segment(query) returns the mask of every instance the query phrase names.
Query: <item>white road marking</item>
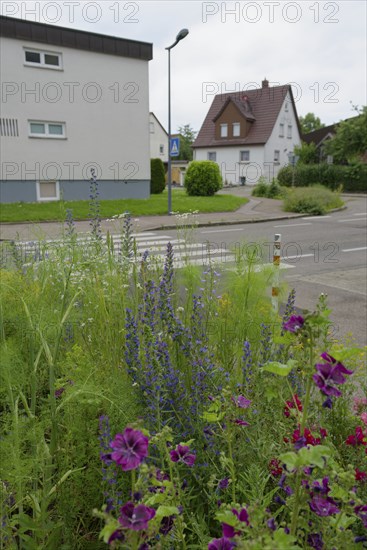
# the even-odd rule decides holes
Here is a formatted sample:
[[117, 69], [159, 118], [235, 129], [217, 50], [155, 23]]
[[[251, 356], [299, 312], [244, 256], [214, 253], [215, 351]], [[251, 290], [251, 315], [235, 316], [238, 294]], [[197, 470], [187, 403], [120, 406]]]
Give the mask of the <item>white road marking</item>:
[[363, 213], [356, 213], [352, 215], [357, 216], [367, 215], [367, 212]]
[[314, 216], [304, 217], [300, 219], [309, 220], [314, 220], [314, 219], [316, 220], [329, 218], [332, 216], [328, 215], [323, 215], [325, 216]]
[[[363, 221], [365, 220], [361, 218], [359, 219], [354, 218], [352, 219], [348, 219], [338, 220], [338, 223], [351, 222], [359, 221]], [[364, 219], [367, 220], [367, 217]]]
[[290, 227], [304, 226], [308, 225], [312, 225], [312, 223], [302, 223], [298, 224], [294, 224], [280, 225], [274, 225], [275, 228]]
[[228, 232], [239, 231], [244, 231], [244, 228], [235, 228], [233, 229], [228, 229], [214, 230], [202, 231], [199, 233], [203, 234], [218, 233]]
[[281, 258], [283, 260], [288, 261], [286, 260], [297, 259], [307, 257], [311, 257], [315, 255], [311, 253], [309, 254], [305, 254], [290, 256], [285, 256]]
[[356, 251], [367, 250], [367, 247], [359, 247], [355, 248], [347, 249], [342, 249], [342, 252], [349, 252]]

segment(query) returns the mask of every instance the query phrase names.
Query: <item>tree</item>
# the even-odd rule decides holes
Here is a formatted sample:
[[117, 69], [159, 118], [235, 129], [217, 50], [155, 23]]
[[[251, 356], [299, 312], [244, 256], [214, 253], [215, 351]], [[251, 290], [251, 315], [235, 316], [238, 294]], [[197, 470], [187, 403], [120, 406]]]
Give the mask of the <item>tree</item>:
[[316, 147], [315, 143], [311, 142], [312, 143], [307, 143], [302, 141], [301, 146], [294, 146], [294, 152], [299, 158], [299, 163], [304, 164], [313, 164], [318, 163], [319, 159], [319, 154]]
[[185, 178], [185, 185], [186, 191], [189, 196], [213, 196], [222, 186], [222, 178], [218, 164], [212, 161], [192, 161], [187, 170]]
[[176, 160], [184, 160], [191, 161], [193, 157], [192, 145], [196, 138], [197, 132], [192, 129], [189, 124], [179, 127], [178, 132], [180, 135], [180, 153]]
[[299, 117], [299, 120], [301, 128], [301, 132], [302, 134], [306, 134], [315, 130], [325, 127], [325, 124], [321, 123], [320, 118], [318, 117], [313, 113], [310, 112], [305, 115], [305, 117]]
[[335, 163], [350, 163], [358, 162], [367, 150], [367, 106], [362, 107], [352, 106], [358, 115], [337, 124], [335, 136], [328, 141], [325, 145], [325, 150], [326, 154], [332, 155]]
[[157, 158], [153, 158], [151, 161], [151, 181], [150, 190], [152, 194], [158, 194], [163, 192], [165, 188], [165, 174], [164, 165], [161, 159]]

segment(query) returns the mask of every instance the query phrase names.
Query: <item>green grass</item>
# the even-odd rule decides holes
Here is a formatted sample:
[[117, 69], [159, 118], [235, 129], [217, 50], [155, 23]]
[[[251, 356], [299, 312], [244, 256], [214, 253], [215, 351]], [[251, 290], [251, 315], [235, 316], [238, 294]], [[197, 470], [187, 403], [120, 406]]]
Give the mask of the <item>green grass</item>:
[[287, 188], [284, 200], [284, 210], [287, 211], [301, 213], [307, 213], [317, 215], [322, 215], [332, 210], [340, 207], [344, 204], [338, 193], [334, 192], [319, 184], [315, 184], [314, 186], [304, 187]]
[[[85, 220], [90, 218], [90, 212], [89, 201], [57, 201], [44, 203], [22, 203], [0, 204], [0, 222], [26, 222], [61, 221], [65, 220], [66, 209], [71, 209], [74, 220]], [[248, 199], [229, 195], [215, 195], [211, 197], [188, 197], [183, 189], [172, 189], [172, 211], [181, 213], [196, 211], [203, 213], [236, 211], [242, 204], [248, 203]], [[102, 218], [111, 218], [128, 210], [132, 216], [165, 215], [168, 211], [168, 194], [166, 189], [161, 195], [153, 195], [148, 199], [134, 199], [100, 200], [100, 212]]]

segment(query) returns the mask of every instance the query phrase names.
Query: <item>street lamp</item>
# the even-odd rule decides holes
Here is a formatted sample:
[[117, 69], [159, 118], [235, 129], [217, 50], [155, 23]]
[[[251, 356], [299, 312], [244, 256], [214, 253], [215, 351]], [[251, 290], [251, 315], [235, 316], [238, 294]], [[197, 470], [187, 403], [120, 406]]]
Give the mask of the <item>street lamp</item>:
[[189, 33], [188, 29], [182, 29], [177, 35], [174, 43], [169, 47], [164, 48], [168, 51], [168, 182], [168, 214], [171, 215], [172, 207], [172, 184], [171, 180], [172, 178], [171, 171], [172, 173], [171, 164], [171, 153], [170, 149], [171, 145], [171, 82], [170, 55], [171, 51], [178, 43], [178, 42], [185, 38]]

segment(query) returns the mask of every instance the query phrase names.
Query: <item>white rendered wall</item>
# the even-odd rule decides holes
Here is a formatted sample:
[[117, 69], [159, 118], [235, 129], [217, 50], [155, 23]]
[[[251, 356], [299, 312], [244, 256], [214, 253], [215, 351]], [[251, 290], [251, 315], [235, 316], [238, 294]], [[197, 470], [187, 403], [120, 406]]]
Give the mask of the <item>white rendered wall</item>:
[[[165, 132], [156, 118], [151, 112], [150, 115], [150, 158], [160, 158], [163, 162], [168, 163], [168, 136], [166, 132]], [[163, 144], [163, 153], [160, 152], [160, 148]], [[154, 132], [152, 132], [151, 124], [153, 123]]]
[[[270, 137], [265, 147], [265, 162], [268, 167], [269, 180], [276, 176], [281, 168], [289, 163], [288, 153], [293, 152], [295, 146], [299, 146], [301, 144], [301, 140], [297, 126], [296, 117], [290, 97], [288, 93], [283, 103], [276, 122]], [[274, 151], [277, 150], [280, 152], [279, 163], [274, 163]], [[284, 123], [284, 137], [279, 136], [280, 123]], [[287, 137], [288, 125], [292, 125], [292, 138]], [[287, 103], [288, 105], [288, 111], [284, 110]]]
[[[150, 180], [149, 110], [148, 83], [148, 62], [141, 60], [29, 42], [16, 39], [1, 38], [2, 117], [18, 119], [19, 137], [5, 137], [1, 139], [2, 158], [0, 179], [28, 180], [43, 179], [84, 180], [90, 177], [90, 166], [96, 165], [98, 178], [109, 180]], [[43, 121], [66, 122], [66, 139], [28, 138], [28, 123], [30, 119]], [[63, 70], [25, 66], [24, 46], [28, 49], [62, 53]]]
[[[264, 148], [262, 145], [256, 146], [244, 146], [238, 147], [199, 148], [194, 150], [194, 160], [208, 160], [208, 152], [216, 152], [216, 162], [220, 168], [224, 184], [226, 179], [229, 184], [241, 185], [241, 177], [246, 177], [246, 185], [255, 185], [258, 180], [264, 173]], [[240, 151], [250, 151], [250, 158], [249, 162], [240, 162]]]

